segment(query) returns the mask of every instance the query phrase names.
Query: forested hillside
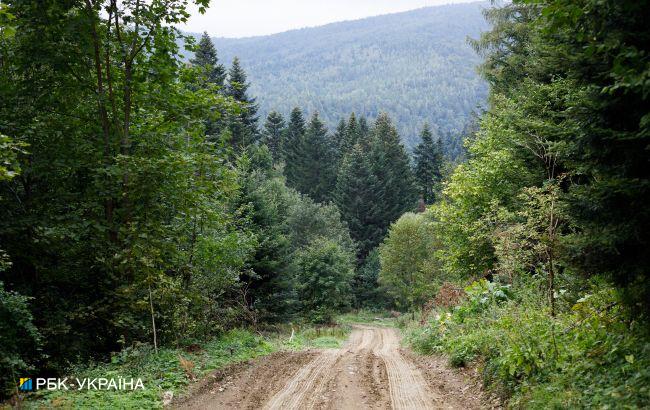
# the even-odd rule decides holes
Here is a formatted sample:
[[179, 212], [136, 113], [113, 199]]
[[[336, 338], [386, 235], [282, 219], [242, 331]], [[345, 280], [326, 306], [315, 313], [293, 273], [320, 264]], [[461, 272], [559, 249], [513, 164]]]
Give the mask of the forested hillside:
[[238, 56], [251, 81], [251, 94], [257, 97], [263, 116], [274, 109], [286, 115], [296, 105], [310, 113], [317, 110], [329, 127], [334, 127], [340, 118], [352, 112], [375, 119], [382, 110], [392, 116], [407, 147], [412, 148], [417, 144], [420, 130], [426, 120], [445, 137], [447, 150], [455, 156], [461, 151], [460, 134], [478, 107], [484, 105], [487, 87], [474, 70], [480, 59], [467, 43], [467, 37], [476, 37], [488, 27], [480, 12], [490, 3], [480, 2], [419, 9], [414, 11], [292, 31], [269, 36], [240, 39], [213, 38], [221, 59], [228, 64]]

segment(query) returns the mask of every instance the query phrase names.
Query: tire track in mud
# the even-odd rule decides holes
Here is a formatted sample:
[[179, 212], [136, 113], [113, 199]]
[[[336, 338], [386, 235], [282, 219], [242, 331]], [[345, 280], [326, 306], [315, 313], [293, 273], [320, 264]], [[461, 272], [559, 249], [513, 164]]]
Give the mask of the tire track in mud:
[[312, 408], [314, 399], [319, 396], [327, 379], [328, 373], [332, 371], [335, 363], [344, 352], [341, 350], [329, 350], [324, 352], [314, 360], [306, 365], [295, 374], [293, 378], [289, 380], [282, 390], [275, 395], [263, 408], [267, 410], [276, 409], [285, 409]]
[[347, 343], [340, 349], [317, 350], [279, 353], [276, 358], [261, 359], [257, 367], [253, 366], [244, 373], [231, 375], [233, 381], [215, 386], [206, 393], [192, 396], [189, 405], [179, 406], [188, 409], [257, 409], [273, 410], [282, 409], [346, 410], [369, 409], [419, 410], [430, 409], [473, 409], [483, 407], [480, 392], [468, 390], [470, 385], [469, 381], [460, 379], [442, 363], [433, 367], [428, 365], [425, 358], [418, 358], [405, 351], [400, 351], [400, 336], [397, 330], [392, 328], [380, 328], [360, 325], [354, 327]]
[[375, 353], [384, 360], [388, 375], [392, 407], [397, 410], [408, 409], [418, 410], [423, 409], [430, 409], [439, 407], [441, 398], [431, 393], [423, 376], [419, 370], [413, 365], [403, 358], [399, 351], [400, 343], [400, 339], [395, 329], [377, 329], [376, 332], [380, 334], [380, 342], [376, 347]]
[[[317, 399], [322, 396], [329, 379], [336, 378], [336, 364], [344, 355], [351, 354], [361, 355], [370, 353], [383, 361], [387, 374], [392, 408], [397, 410], [408, 409], [418, 410], [435, 408], [432, 398], [437, 401], [438, 397], [433, 397], [427, 388], [427, 384], [419, 370], [404, 359], [399, 352], [399, 343], [400, 339], [395, 329], [359, 326], [355, 327], [348, 342], [342, 349], [323, 352], [319, 357], [299, 371], [292, 379], [288, 381], [284, 388], [274, 396], [264, 408], [268, 410], [285, 409], [309, 409], [316, 408]], [[334, 408], [342, 408], [347, 407], [345, 403], [332, 404]]]

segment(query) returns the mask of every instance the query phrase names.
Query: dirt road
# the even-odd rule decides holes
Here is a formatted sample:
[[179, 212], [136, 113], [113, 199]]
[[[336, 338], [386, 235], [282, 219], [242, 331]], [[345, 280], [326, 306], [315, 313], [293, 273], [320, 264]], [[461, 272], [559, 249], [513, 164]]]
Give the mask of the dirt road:
[[344, 348], [338, 349], [291, 353], [283, 352], [228, 370], [213, 382], [206, 385], [189, 400], [176, 407], [184, 409], [411, 409], [471, 409], [484, 407], [479, 388], [460, 373], [447, 368], [439, 359], [417, 357], [401, 351], [399, 333], [394, 329], [356, 326]]

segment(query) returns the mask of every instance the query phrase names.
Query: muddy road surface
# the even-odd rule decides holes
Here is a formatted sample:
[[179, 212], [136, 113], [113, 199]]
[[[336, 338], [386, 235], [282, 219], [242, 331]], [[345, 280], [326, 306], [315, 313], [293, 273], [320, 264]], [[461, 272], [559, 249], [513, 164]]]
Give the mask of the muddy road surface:
[[208, 380], [185, 401], [173, 406], [180, 409], [417, 409], [465, 409], [488, 408], [478, 385], [460, 372], [448, 368], [442, 359], [417, 356], [401, 349], [399, 333], [395, 329], [364, 326], [355, 326], [347, 343], [340, 349], [281, 352], [247, 363], [234, 366]]

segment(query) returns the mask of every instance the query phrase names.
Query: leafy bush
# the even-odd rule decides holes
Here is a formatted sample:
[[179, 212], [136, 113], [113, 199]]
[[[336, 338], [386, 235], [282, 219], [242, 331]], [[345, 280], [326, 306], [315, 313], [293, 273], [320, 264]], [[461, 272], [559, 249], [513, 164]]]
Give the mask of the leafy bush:
[[333, 321], [334, 314], [349, 306], [351, 301], [351, 283], [353, 276], [353, 265], [354, 254], [348, 249], [343, 248], [339, 243], [325, 239], [319, 239], [295, 254], [294, 268], [296, 272], [297, 286], [302, 311], [313, 323], [329, 323]]
[[620, 293], [611, 288], [603, 288], [601, 284], [568, 309], [552, 319], [544, 302], [527, 292], [526, 287], [511, 288], [482, 282], [476, 282], [467, 288], [468, 298], [462, 305], [452, 311], [437, 312], [427, 327], [411, 329], [407, 340], [417, 350], [424, 353], [441, 352], [448, 354], [451, 365], [462, 366], [474, 361], [479, 362], [485, 385], [518, 408], [617, 408], [623, 406], [631, 408], [642, 408], [650, 405], [650, 335], [641, 322], [633, 319], [630, 311], [621, 302]]
[[29, 298], [14, 292], [4, 290], [4, 285], [0, 280], [0, 397], [11, 394], [16, 388], [16, 380], [33, 369], [33, 361], [37, 359], [36, 354], [42, 338], [33, 323], [33, 318], [28, 306]]
[[479, 313], [491, 306], [506, 301], [512, 297], [510, 285], [502, 285], [482, 279], [474, 282], [465, 289], [467, 297], [467, 301], [456, 309], [456, 314], [461, 322], [464, 318], [473, 314]]
[[379, 248], [381, 267], [379, 281], [393, 298], [399, 308], [412, 308], [423, 304], [435, 294], [434, 288], [436, 280], [440, 280], [440, 271], [439, 266], [431, 251], [439, 247], [439, 242], [436, 238], [431, 225], [423, 214], [406, 213], [390, 227], [389, 234]]

